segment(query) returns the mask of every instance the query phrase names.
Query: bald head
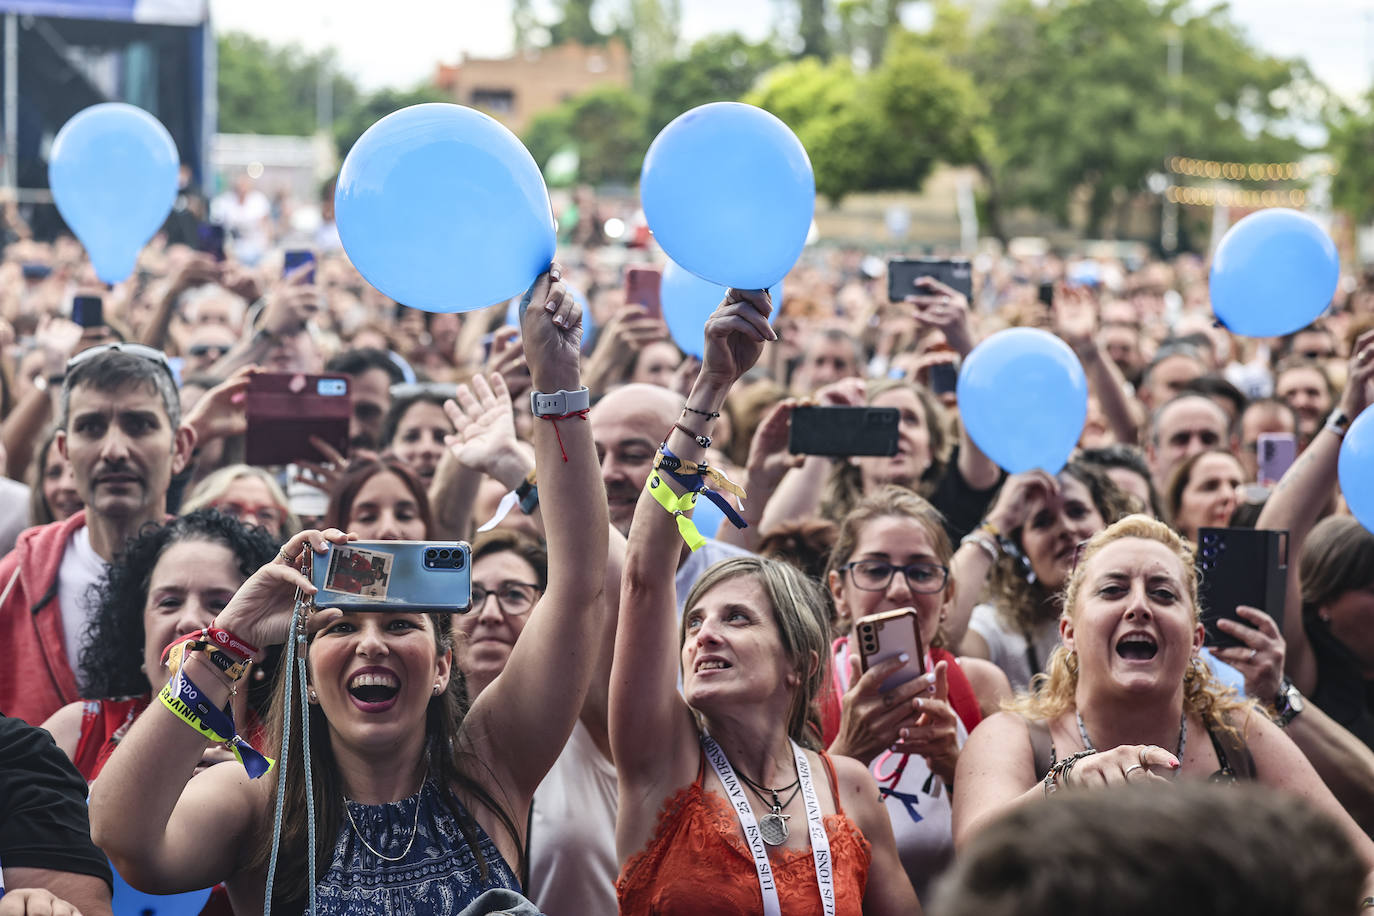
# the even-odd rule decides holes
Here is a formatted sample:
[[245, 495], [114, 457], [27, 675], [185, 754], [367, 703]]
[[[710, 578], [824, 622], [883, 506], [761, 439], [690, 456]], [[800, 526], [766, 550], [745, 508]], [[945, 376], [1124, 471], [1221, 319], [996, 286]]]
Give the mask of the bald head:
[[600, 400], [589, 414], [593, 438], [601, 465], [612, 524], [627, 536], [638, 497], [648, 478], [657, 448], [682, 413], [684, 398], [673, 391], [650, 384], [629, 384], [613, 390]]

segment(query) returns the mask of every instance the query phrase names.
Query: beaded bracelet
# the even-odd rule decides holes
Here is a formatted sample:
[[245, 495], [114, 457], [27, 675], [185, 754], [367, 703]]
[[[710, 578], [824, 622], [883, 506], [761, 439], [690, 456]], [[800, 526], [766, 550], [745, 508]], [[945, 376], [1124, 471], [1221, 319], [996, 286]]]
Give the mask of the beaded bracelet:
[[1048, 797], [1058, 791], [1060, 778], [1062, 775], [1064, 782], [1064, 786], [1068, 786], [1068, 775], [1076, 763], [1083, 758], [1096, 754], [1096, 750], [1088, 749], [1071, 755], [1055, 763], [1046, 774], [1042, 784], [1045, 797]]

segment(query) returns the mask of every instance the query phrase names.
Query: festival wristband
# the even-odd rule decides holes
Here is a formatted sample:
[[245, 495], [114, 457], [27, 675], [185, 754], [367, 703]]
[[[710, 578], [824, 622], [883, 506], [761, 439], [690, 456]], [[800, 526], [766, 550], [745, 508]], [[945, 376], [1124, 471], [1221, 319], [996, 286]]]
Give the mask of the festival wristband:
[[198, 651], [232, 680], [236, 681], [242, 678], [251, 664], [252, 660], [237, 660], [228, 653], [205, 641], [183, 637], [164, 650], [164, 663], [173, 677], [179, 671], [187, 652]]
[[261, 754], [237, 733], [232, 716], [214, 705], [184, 672], [180, 672], [165, 685], [159, 695], [160, 701], [171, 713], [191, 727], [203, 737], [228, 749], [244, 767], [250, 778], [256, 779], [270, 771], [276, 761]]
[[687, 514], [695, 505], [698, 495], [694, 492], [685, 493], [680, 496], [675, 496], [656, 471], [651, 473], [648, 482], [648, 490], [652, 497], [671, 515], [675, 517], [679, 533], [693, 553], [705, 544], [705, 540]]
[[746, 493], [741, 486], [728, 479], [725, 474], [718, 469], [710, 466], [706, 461], [698, 462], [679, 458], [672, 453], [664, 442], [655, 458], [654, 467], [664, 469], [675, 477], [701, 476], [712, 489], [725, 490], [740, 499], [746, 499]]

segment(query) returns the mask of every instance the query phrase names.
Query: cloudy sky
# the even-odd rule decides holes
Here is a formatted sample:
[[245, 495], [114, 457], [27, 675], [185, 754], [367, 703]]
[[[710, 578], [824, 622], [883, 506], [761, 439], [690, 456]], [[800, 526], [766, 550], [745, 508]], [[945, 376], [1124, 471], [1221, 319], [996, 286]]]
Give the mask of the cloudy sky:
[[[332, 0], [210, 0], [217, 28], [247, 31], [276, 42], [298, 41], [309, 48], [337, 46], [346, 70], [368, 88], [411, 85], [431, 77], [437, 62], [455, 63], [461, 56], [499, 56], [511, 50], [510, 0], [388, 0], [376, 4], [342, 3]], [[1233, 17], [1244, 25], [1255, 43], [1273, 55], [1305, 57], [1318, 76], [1343, 95], [1357, 97], [1369, 85], [1374, 48], [1374, 0], [1230, 0]], [[780, 0], [680, 0], [683, 11], [682, 34], [687, 42], [716, 31], [736, 30], [756, 38], [765, 35], [780, 6]]]

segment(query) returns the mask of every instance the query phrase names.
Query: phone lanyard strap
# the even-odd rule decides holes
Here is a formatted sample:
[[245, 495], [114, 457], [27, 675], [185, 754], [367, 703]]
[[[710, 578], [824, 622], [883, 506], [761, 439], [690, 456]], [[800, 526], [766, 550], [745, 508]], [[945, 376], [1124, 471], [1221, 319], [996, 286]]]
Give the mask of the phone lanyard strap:
[[[762, 899], [764, 916], [782, 916], [774, 875], [767, 851], [747, 796], [725, 753], [709, 734], [702, 732], [701, 741], [705, 755], [715, 770], [737, 815], [757, 871]], [[809, 763], [804, 750], [794, 741], [790, 741], [806, 810], [809, 833], [824, 916], [835, 916], [835, 899], [833, 881], [833, 867], [828, 839], [824, 828], [819, 802], [811, 780]]]

